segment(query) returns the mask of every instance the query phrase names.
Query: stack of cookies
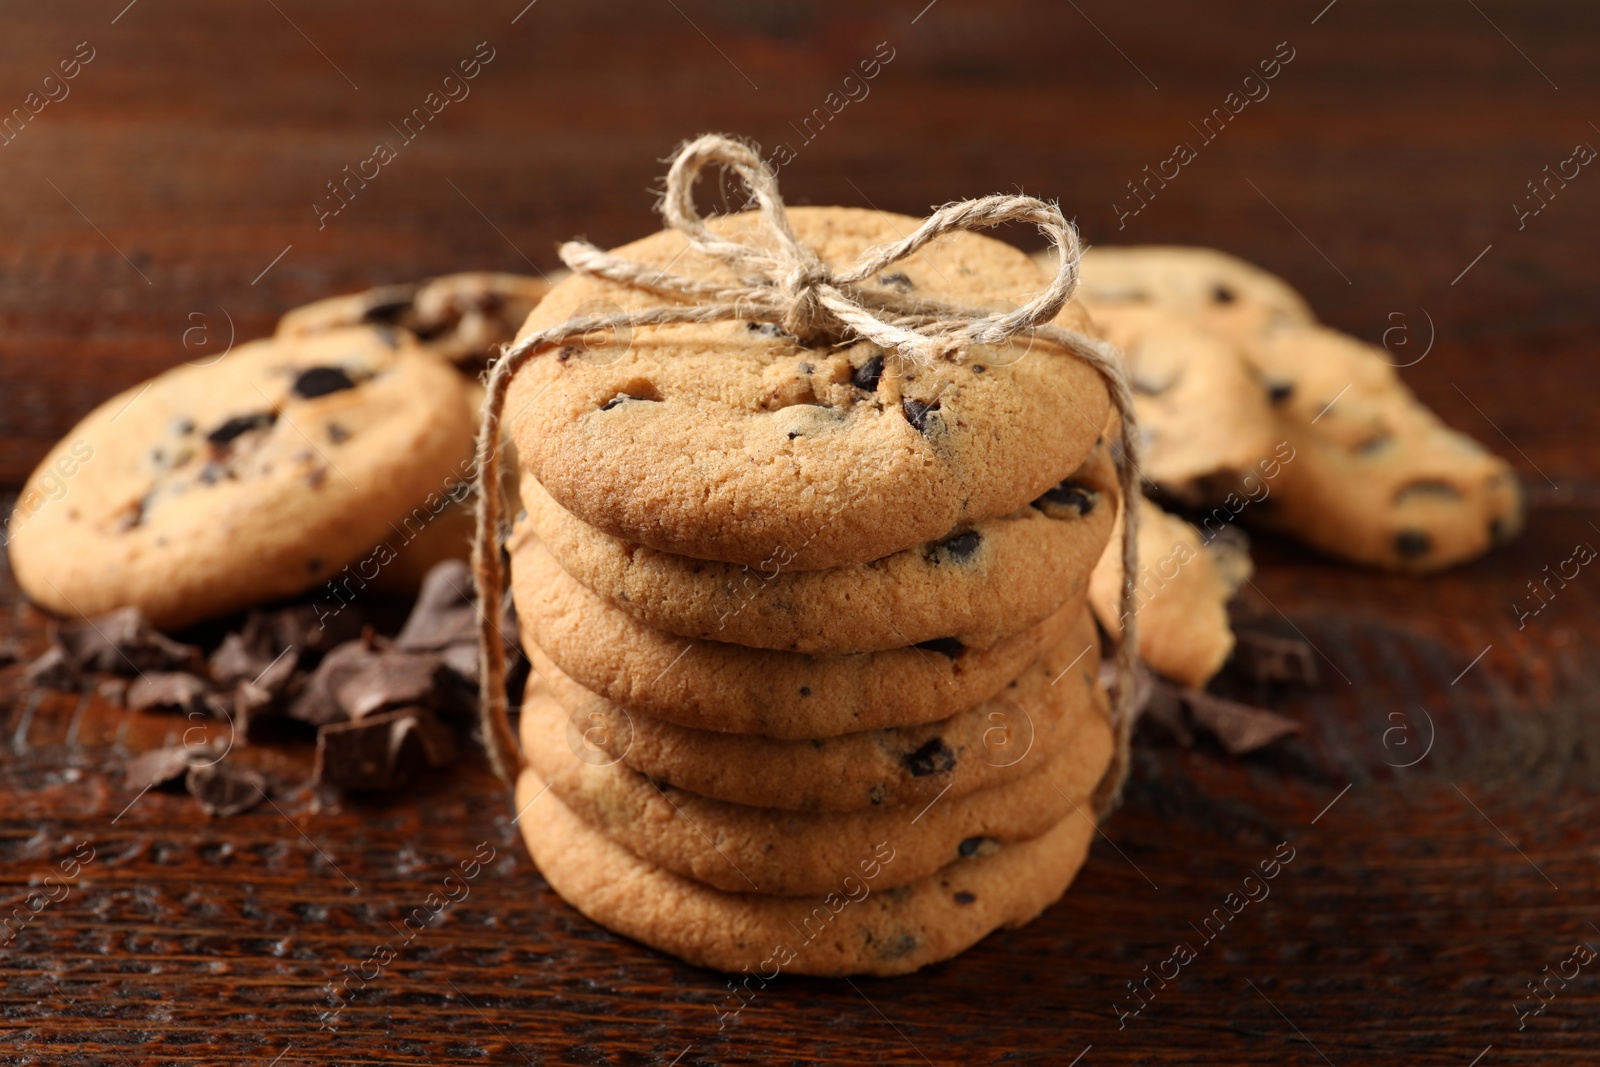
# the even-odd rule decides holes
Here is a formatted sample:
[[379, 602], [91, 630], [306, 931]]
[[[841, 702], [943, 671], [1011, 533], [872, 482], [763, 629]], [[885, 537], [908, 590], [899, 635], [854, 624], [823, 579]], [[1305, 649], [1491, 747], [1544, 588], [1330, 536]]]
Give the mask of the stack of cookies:
[[[644, 326], [586, 337], [530, 360], [511, 382], [503, 414], [519, 459], [522, 508], [507, 543], [522, 642], [535, 668], [521, 707], [517, 811], [529, 848], [551, 886], [597, 922], [692, 962], [770, 980], [779, 972], [900, 974], [955, 955], [996, 928], [1026, 923], [1064, 891], [1083, 861], [1116, 746], [1105, 694], [1097, 683], [1101, 637], [1086, 605], [1090, 572], [1111, 535], [1119, 505], [1106, 386], [1095, 369], [1045, 340], [969, 348], [932, 366], [914, 364], [865, 341], [806, 346], [771, 324], [736, 321]], [[1025, 255], [996, 240], [960, 232], [926, 247], [860, 285], [978, 308], [1023, 300], [1049, 280]], [[791, 209], [794, 233], [833, 268], [916, 228], [918, 220], [869, 210]], [[523, 325], [524, 337], [582, 314], [629, 312], [662, 304], [661, 294], [580, 273], [557, 285]], [[618, 250], [618, 255], [709, 283], [736, 284], [730, 269], [669, 229]], [[714, 234], [758, 246], [765, 238], [752, 212], [711, 221]], [[1087, 319], [1070, 303], [1058, 322], [1087, 333]]]

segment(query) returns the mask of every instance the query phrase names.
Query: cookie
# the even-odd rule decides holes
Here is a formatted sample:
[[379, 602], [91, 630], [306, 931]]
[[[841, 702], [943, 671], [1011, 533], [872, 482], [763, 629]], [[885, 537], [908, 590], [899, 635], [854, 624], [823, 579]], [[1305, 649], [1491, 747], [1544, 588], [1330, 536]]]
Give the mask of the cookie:
[[10, 558], [19, 583], [33, 600], [56, 613], [93, 616], [129, 605], [141, 609], [155, 626], [170, 629], [321, 586], [395, 532], [393, 526], [470, 478], [474, 416], [462, 377], [403, 337], [362, 327], [290, 341], [270, 339], [242, 345], [214, 365], [178, 367], [106, 401], [68, 433], [29, 480], [11, 523]]
[[949, 642], [844, 656], [814, 656], [682, 638], [651, 628], [598, 597], [564, 571], [537, 539], [525, 535], [512, 541], [512, 584], [521, 632], [580, 685], [635, 712], [691, 729], [761, 735], [777, 739], [806, 739], [935, 721], [994, 697], [1046, 648], [1061, 642], [1082, 614], [1074, 600], [1043, 621], [982, 650]]
[[502, 345], [512, 340], [521, 325], [551, 287], [548, 280], [506, 273], [467, 272], [441, 276], [419, 283], [382, 286], [362, 292], [329, 298], [292, 310], [280, 319], [276, 333], [279, 338], [307, 337], [343, 327], [365, 325], [403, 329], [416, 338], [426, 350], [474, 372], [482, 369]]
[[1108, 766], [1114, 742], [1102, 689], [1095, 706], [1068, 722], [1071, 733], [1060, 753], [1031, 775], [954, 799], [945, 796], [928, 805], [823, 813], [802, 813], [727, 803], [661, 785], [621, 763], [591, 763], [568, 743], [568, 713], [534, 674], [525, 692], [520, 729], [523, 752], [530, 766], [571, 811], [645, 860], [715, 888], [785, 896], [826, 893], [876, 841], [891, 839], [900, 857], [878, 884], [885, 888], [905, 884], [955, 860], [990, 853], [1039, 836], [1073, 812], [1071, 798], [1089, 796]]
[[521, 488], [527, 528], [573, 576], [610, 603], [650, 626], [682, 636], [764, 648], [823, 654], [866, 652], [952, 639], [969, 648], [987, 648], [1011, 634], [1039, 622], [1082, 593], [1087, 577], [1109, 536], [1118, 493], [1116, 472], [1105, 447], [1098, 447], [1085, 465], [1020, 510], [949, 533], [938, 541], [867, 563], [846, 565], [823, 571], [796, 571], [773, 565], [763, 569], [673, 555], [634, 545], [589, 526], [558, 505], [531, 474], [524, 473]]
[[1156, 306], [1120, 305], [1096, 309], [1096, 322], [1109, 340], [1121, 349], [1127, 362], [1142, 443], [1139, 472], [1167, 496], [1188, 506], [1197, 506], [1227, 491], [1267, 458], [1282, 440], [1273, 406], [1288, 398], [1279, 383], [1264, 384], [1234, 344], [1174, 312]]
[[[1230, 340], [1239, 340], [1281, 325], [1312, 325], [1316, 320], [1305, 300], [1282, 279], [1237, 257], [1207, 247], [1153, 246], [1100, 246], [1084, 251], [1078, 297], [1097, 322], [1105, 313], [1121, 308], [1140, 307], [1160, 309], [1202, 326]], [[1055, 261], [1047, 251], [1039, 256], [1047, 266]]]
[[[515, 797], [523, 838], [543, 877], [560, 896], [593, 921], [689, 963], [732, 973], [745, 972], [744, 989], [753, 994], [782, 973], [830, 976], [906, 974], [961, 953], [997, 929], [1024, 925], [1061, 897], [1083, 863], [1095, 830], [1086, 793], [1073, 798], [1078, 808], [1042, 836], [989, 854], [960, 859], [930, 875], [889, 890], [880, 884], [901, 860], [894, 838], [880, 839], [838, 871], [827, 891], [812, 898], [786, 898], [714, 889], [648, 862], [591, 827], [550, 795], [535, 769], [527, 768], [518, 777]], [[740, 1005], [731, 998], [726, 1006], [731, 1013]]]
[[[1235, 645], [1226, 605], [1250, 572], [1249, 553], [1236, 551], [1230, 538], [1206, 542], [1194, 526], [1139, 496], [1140, 516], [1137, 543], [1139, 570], [1136, 586], [1139, 658], [1155, 672], [1189, 687], [1202, 688], [1221, 668]], [[1115, 637], [1122, 633], [1120, 598], [1123, 571], [1119, 540], [1121, 519], [1118, 515], [1116, 533], [1090, 578], [1089, 602], [1102, 626]]]
[[1279, 407], [1284, 435], [1294, 459], [1284, 461], [1282, 477], [1273, 483], [1270, 505], [1246, 514], [1263, 526], [1285, 532], [1325, 552], [1354, 561], [1414, 573], [1431, 572], [1474, 557], [1515, 537], [1524, 523], [1520, 485], [1509, 465], [1463, 434], [1448, 427], [1414, 397], [1379, 349], [1328, 328], [1279, 329], [1258, 337], [1240, 349], [1262, 378], [1287, 395]]
[[[528, 362], [511, 384], [504, 412], [524, 465], [565, 509], [606, 534], [675, 555], [800, 571], [863, 563], [919, 546], [1025, 507], [1078, 468], [1095, 443], [1110, 406], [1106, 386], [1091, 366], [1044, 340], [967, 348], [958, 359], [920, 367], [865, 342], [806, 348], [768, 324], [721, 321], [635, 328], [592, 345], [572, 344]], [[1024, 254], [994, 239], [964, 232], [949, 235], [908, 257], [868, 285], [976, 306], [1018, 300], [1047, 286], [1048, 278]], [[919, 220], [855, 208], [793, 208], [788, 215], [796, 234], [829, 264], [844, 265], [867, 247], [911, 233]], [[522, 327], [523, 337], [581, 314], [613, 313], [660, 305], [662, 295], [577, 274], [554, 288]], [[616, 250], [622, 256], [710, 282], [737, 280], [727, 267], [688, 246], [684, 233], [669, 229]], [[753, 212], [709, 220], [712, 231], [762, 240]], [[1088, 331], [1087, 320], [1069, 304], [1060, 324]]]
[[993, 699], [940, 721], [916, 726], [871, 730], [818, 740], [783, 740], [686, 728], [627, 710], [585, 689], [561, 672], [532, 642], [525, 646], [535, 670], [567, 713], [567, 741], [586, 761], [619, 762], [665, 786], [736, 804], [799, 811], [843, 811], [927, 804], [942, 794], [949, 800], [1033, 774], [1054, 758], [1071, 739], [1076, 721], [1083, 719], [1098, 698], [1099, 638], [1091, 615], [1082, 611], [1068, 639], [1050, 650]]

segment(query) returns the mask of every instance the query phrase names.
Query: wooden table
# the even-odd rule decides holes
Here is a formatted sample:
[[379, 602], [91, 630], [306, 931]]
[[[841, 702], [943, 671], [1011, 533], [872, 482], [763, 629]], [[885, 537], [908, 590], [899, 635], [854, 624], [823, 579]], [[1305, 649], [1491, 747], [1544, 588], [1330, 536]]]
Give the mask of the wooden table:
[[[232, 819], [207, 819], [184, 799], [151, 792], [129, 808], [116, 757], [160, 742], [174, 720], [21, 687], [18, 667], [0, 669], [0, 872], [8, 910], [77, 852], [95, 858], [0, 954], [0, 1057], [9, 1063], [936, 1063], [1475, 1064], [1596, 1062], [1600, 970], [1590, 964], [1521, 1030], [1514, 1006], [1583, 939], [1600, 945], [1596, 902], [1600, 576], [1585, 572], [1521, 629], [1510, 605], [1578, 542], [1600, 540], [1594, 339], [1600, 176], [1584, 169], [1532, 216], [1526, 184], [1600, 136], [1600, 12], [1591, 5], [1416, 2], [902, 2], [891, 5], [535, 2], [356, 5], [116, 0], [14, 7], [0, 32], [0, 111], [10, 112], [75, 50], [93, 58], [0, 148], [0, 485], [17, 486], [49, 444], [100, 399], [164, 367], [264, 333], [283, 309], [333, 291], [462, 268], [550, 269], [555, 242], [577, 233], [610, 244], [646, 233], [659, 161], [685, 135], [724, 129], [795, 149], [780, 178], [791, 202], [864, 204], [916, 213], [947, 199], [1018, 188], [1059, 199], [1093, 242], [1202, 242], [1242, 253], [1290, 279], [1332, 324], [1392, 348], [1411, 386], [1446, 419], [1510, 457], [1530, 489], [1530, 529], [1513, 547], [1426, 582], [1355, 571], [1266, 540], [1243, 612], [1314, 641], [1325, 661], [1321, 689], [1275, 700], [1307, 733], [1252, 758], [1145, 743], [1128, 794], [1066, 900], [1025, 930], [995, 936], [956, 961], [897, 981], [781, 979], [721, 1030], [724, 979], [665, 959], [595, 927], [550, 893], [516, 840], [505, 795], [480, 762], [399, 797], [319, 808], [305, 790], [306, 746], [252, 746], [245, 755], [285, 787], [272, 804]], [[372, 952], [481, 841], [496, 852], [465, 898], [417, 938], [323, 1030], [326, 985]], [[491, 57], [471, 84], [319, 229], [320, 198], [475, 50]], [[1126, 185], [1170, 154], [1283, 41], [1295, 58], [1135, 216]], [[1282, 842], [1295, 855], [1270, 890], [1206, 944], [1195, 929]], [[43, 624], [5, 579], [0, 639], [28, 656], [44, 647]], [[1186, 941], [1199, 954], [1134, 1017], [1128, 986]], [[873, 54], [890, 55], [870, 81], [844, 82]], [[867, 93], [831, 114], [829, 92]]]

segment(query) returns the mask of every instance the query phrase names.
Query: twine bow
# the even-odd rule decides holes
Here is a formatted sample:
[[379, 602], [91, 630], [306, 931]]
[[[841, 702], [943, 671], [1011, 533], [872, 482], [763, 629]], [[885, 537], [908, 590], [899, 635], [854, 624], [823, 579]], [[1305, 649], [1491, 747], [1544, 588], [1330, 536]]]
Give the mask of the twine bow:
[[[903, 359], [922, 365], [955, 358], [970, 345], [1003, 345], [1020, 335], [1047, 340], [1088, 363], [1104, 378], [1120, 420], [1123, 538], [1122, 639], [1117, 658], [1117, 690], [1113, 715], [1117, 750], [1097, 800], [1103, 808], [1114, 801], [1127, 771], [1137, 639], [1135, 626], [1137, 435], [1131, 390], [1114, 346], [1051, 324], [1077, 286], [1081, 244], [1074, 228], [1053, 205], [1031, 197], [996, 195], [944, 205], [902, 240], [868, 248], [848, 269], [830, 269], [793, 231], [773, 173], [750, 146], [721, 135], [704, 135], [682, 147], [671, 164], [660, 209], [667, 226], [685, 233], [694, 249], [725, 264], [739, 281], [731, 283], [692, 278], [619, 257], [580, 240], [564, 243], [558, 253], [570, 269], [661, 296], [666, 303], [635, 311], [575, 318], [527, 336], [507, 348], [489, 372], [477, 450], [477, 513], [473, 565], [479, 598], [482, 657], [480, 694], [485, 740], [495, 771], [509, 782], [520, 768], [520, 755], [507, 720], [504, 649], [499, 628], [503, 580], [499, 544], [499, 422], [512, 378], [530, 358], [572, 338], [599, 331], [658, 325], [740, 320], [775, 324], [806, 345], [866, 340]], [[992, 312], [861, 283], [945, 234], [1019, 221], [1034, 223], [1060, 253], [1060, 268], [1046, 289], [1018, 309]], [[695, 207], [692, 194], [702, 169], [717, 163], [737, 173], [752, 193], [765, 242], [748, 243], [713, 233]]]

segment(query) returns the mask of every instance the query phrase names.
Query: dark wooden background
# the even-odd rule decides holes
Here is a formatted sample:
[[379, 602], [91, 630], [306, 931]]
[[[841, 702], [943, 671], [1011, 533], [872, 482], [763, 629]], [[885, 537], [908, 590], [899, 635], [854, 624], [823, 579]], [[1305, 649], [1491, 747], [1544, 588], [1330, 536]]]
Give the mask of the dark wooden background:
[[[551, 894], [517, 843], [506, 798], [480, 763], [401, 797], [319, 808], [303, 789], [307, 746], [252, 747], [244, 755], [281, 785], [273, 804], [230, 820], [206, 819], [182, 798], [150, 793], [130, 809], [115, 758], [172, 734], [175, 720], [21, 687], [18, 667], [0, 669], [0, 879], [7, 913], [84, 841], [96, 851], [71, 890], [0, 951], [0, 1057], [9, 1063], [960, 1063], [1473, 1064], [1594, 1062], [1600, 1038], [1600, 966], [1590, 964], [1520, 1031], [1513, 1006], [1582, 939], [1600, 946], [1596, 887], [1600, 576], [1587, 569], [1520, 630], [1511, 605], [1582, 541], [1600, 541], [1600, 453], [1595, 436], [1600, 173], [1588, 166], [1521, 230], [1511, 204], [1580, 142], [1600, 145], [1600, 10], [1579, 3], [1442, 0], [1246, 2], [782, 2], [311, 4], [295, 0], [8, 4], [0, 14], [0, 113], [9, 112], [85, 39], [96, 57], [0, 154], [0, 486], [16, 487], [50, 443], [96, 402], [158, 370], [263, 333], [285, 308], [334, 291], [462, 268], [549, 269], [563, 237], [618, 243], [652, 229], [651, 190], [675, 141], [711, 129], [796, 147], [780, 178], [790, 200], [918, 211], [948, 199], [1016, 188], [1059, 199], [1092, 242], [1196, 242], [1241, 253], [1290, 279], [1335, 326], [1394, 345], [1407, 382], [1445, 418], [1508, 456], [1530, 488], [1530, 530], [1514, 547], [1429, 581], [1360, 573], [1265, 540], [1242, 611], [1267, 626], [1300, 628], [1325, 654], [1322, 689], [1272, 698], [1307, 735], [1249, 759], [1146, 743], [1128, 794], [1068, 898], [1038, 922], [910, 979], [848, 983], [782, 978], [721, 1031], [722, 977], [681, 966], [596, 928]], [[359, 962], [483, 840], [499, 854], [459, 903], [354, 998], [336, 1033], [317, 1029], [325, 984]], [[496, 51], [466, 100], [452, 104], [321, 231], [310, 205], [483, 40]], [[1120, 233], [1112, 204], [1283, 40], [1297, 55], [1254, 103]], [[1154, 965], [1284, 840], [1297, 851], [1283, 876], [1122, 1030], [1111, 1008]], [[882, 41], [895, 51], [869, 90], [804, 145], [795, 127]], [[25, 658], [44, 647], [43, 624], [4, 578], [0, 640]]]

